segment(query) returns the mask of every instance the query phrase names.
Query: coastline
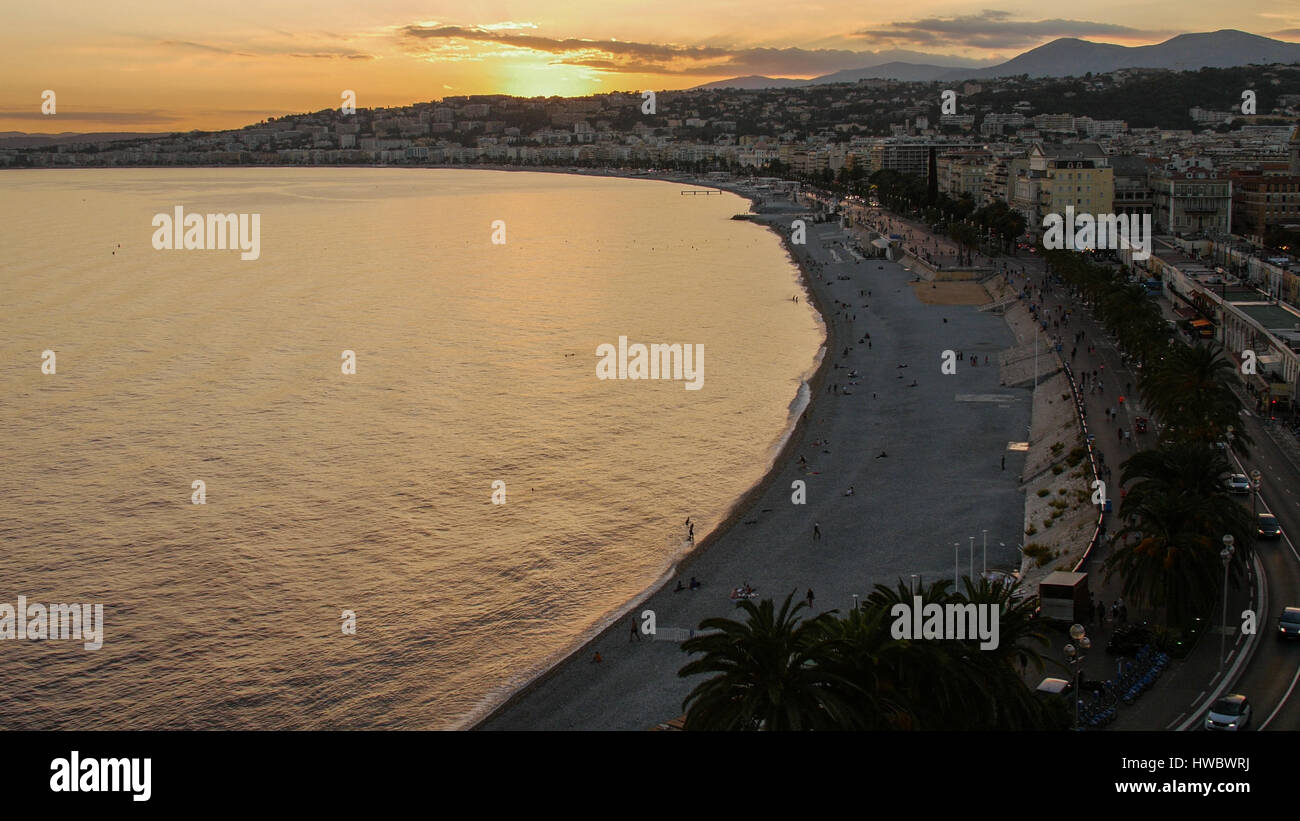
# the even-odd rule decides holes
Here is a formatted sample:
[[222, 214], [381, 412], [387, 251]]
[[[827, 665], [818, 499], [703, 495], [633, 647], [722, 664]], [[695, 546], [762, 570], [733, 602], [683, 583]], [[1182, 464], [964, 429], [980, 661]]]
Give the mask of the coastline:
[[[691, 549], [684, 553], [660, 576], [604, 620], [605, 624], [568, 651], [557, 656], [500, 700], [488, 697], [459, 723], [457, 729], [479, 730], [524, 699], [558, 674], [565, 665], [590, 655], [594, 646], [610, 637], [635, 610], [655, 595], [665, 592], [672, 581], [698, 561], [739, 523], [770, 488], [784, 470], [794, 462], [796, 450], [803, 441], [810, 418], [817, 408], [833, 359], [831, 352], [837, 349], [840, 340], [820, 295], [814, 285], [808, 262], [795, 253], [788, 236], [769, 221], [755, 219], [750, 221], [777, 235], [786, 254], [799, 272], [799, 283], [805, 298], [820, 318], [824, 331], [818, 362], [806, 383], [809, 389], [809, 399], [792, 426], [783, 431], [784, 442], [770, 461], [762, 477], [735, 500], [714, 528], [707, 532]], [[736, 190], [715, 182], [706, 183], [661, 177], [600, 174], [583, 174], [584, 176], [617, 177], [697, 186], [731, 193], [748, 200], [751, 216], [760, 202], [759, 195]], [[527, 171], [532, 169], [508, 168], [477, 168], [474, 170], [500, 170]], [[797, 213], [797, 207], [792, 202], [790, 213]], [[554, 173], [574, 173], [557, 169]]]
[[[765, 477], [739, 499], [724, 521], [676, 565], [676, 577], [699, 576], [701, 591], [677, 592], [661, 580], [637, 596], [604, 628], [469, 723], [474, 730], [606, 729], [645, 730], [681, 715], [682, 701], [694, 684], [676, 675], [687, 659], [672, 638], [646, 642], [628, 634], [628, 612], [644, 605], [655, 612], [658, 628], [675, 627], [682, 635], [705, 619], [733, 615], [726, 592], [742, 582], [755, 582], [761, 597], [777, 599], [787, 590], [817, 589], [816, 612], [847, 609], [875, 583], [893, 584], [908, 577], [943, 578], [954, 571], [953, 541], [960, 538], [963, 566], [967, 534], [986, 530], [988, 567], [1014, 569], [1026, 502], [1017, 477], [1023, 456], [1006, 450], [1007, 443], [1022, 440], [1031, 405], [1027, 391], [1000, 386], [1000, 367], [979, 367], [943, 379], [933, 364], [945, 348], [961, 348], [969, 354], [999, 355], [1015, 341], [1003, 319], [978, 311], [976, 302], [932, 303], [911, 271], [885, 259], [856, 259], [839, 224], [808, 223], [807, 241], [797, 252], [784, 237], [782, 243], [798, 267], [807, 296], [826, 328], [826, 353], [809, 383], [810, 399]], [[767, 202], [754, 220], [783, 234], [781, 223], [810, 209]], [[729, 191], [755, 199], [722, 183], [675, 178], [663, 180]], [[794, 500], [782, 483], [803, 480], [808, 502]], [[972, 535], [971, 567], [977, 555]]]

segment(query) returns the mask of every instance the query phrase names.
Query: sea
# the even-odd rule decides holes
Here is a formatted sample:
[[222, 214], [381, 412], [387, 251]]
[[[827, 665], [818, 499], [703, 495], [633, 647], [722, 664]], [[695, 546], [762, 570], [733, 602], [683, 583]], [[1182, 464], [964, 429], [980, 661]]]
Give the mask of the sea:
[[[685, 551], [688, 516], [700, 542], [765, 474], [804, 406], [826, 334], [777, 235], [754, 223], [730, 219], [750, 206], [736, 194], [682, 195], [698, 185], [565, 174], [416, 168], [7, 170], [0, 176], [0, 689], [0, 727], [7, 729], [451, 729], [465, 727], [613, 620], [641, 593], [666, 578]], [[682, 379], [601, 379], [597, 350], [625, 343], [703, 346], [697, 390]], [[168, 248], [158, 232], [179, 207], [183, 214], [258, 215], [257, 258], [236, 248]], [[21, 596], [27, 605], [102, 604], [102, 647], [75, 638], [27, 638], [3, 622]]]

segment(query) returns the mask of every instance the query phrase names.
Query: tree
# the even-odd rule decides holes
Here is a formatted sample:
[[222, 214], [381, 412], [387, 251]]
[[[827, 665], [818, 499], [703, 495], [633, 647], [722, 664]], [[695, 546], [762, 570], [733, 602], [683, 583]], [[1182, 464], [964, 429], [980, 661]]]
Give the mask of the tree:
[[828, 651], [826, 624], [834, 616], [826, 614], [801, 623], [797, 613], [809, 605], [802, 601], [792, 607], [793, 593], [789, 594], [778, 612], [770, 599], [758, 605], [743, 599], [740, 606], [748, 618], [742, 623], [723, 618], [706, 619], [699, 628], [718, 632], [689, 639], [681, 646], [688, 653], [703, 653], [704, 657], [686, 664], [678, 673], [682, 678], [704, 672], [717, 674], [696, 686], [685, 700], [686, 729], [737, 730], [781, 730], [830, 729], [856, 726], [853, 707], [844, 694], [857, 688], [839, 677], [834, 667], [820, 667], [815, 661]]
[[[1231, 387], [1231, 380], [1235, 379], [1236, 364], [1227, 357], [1221, 343], [1215, 342], [1205, 345], [1189, 345], [1179, 342], [1158, 360], [1152, 363], [1140, 385], [1141, 397], [1165, 426], [1161, 440], [1172, 442], [1197, 442], [1207, 446], [1225, 439], [1229, 427], [1240, 427], [1241, 401]], [[1247, 446], [1253, 442], [1243, 429], [1235, 431], [1234, 446]]]
[[1248, 510], [1233, 499], [1222, 481], [1231, 468], [1218, 449], [1195, 441], [1173, 443], [1131, 456], [1122, 466], [1121, 483], [1130, 486], [1123, 508], [1125, 526], [1114, 536], [1119, 545], [1104, 565], [1108, 577], [1118, 572], [1124, 580], [1124, 594], [1166, 611], [1167, 622], [1183, 627], [1214, 610], [1223, 568], [1219, 554], [1223, 534], [1233, 534], [1236, 548], [1230, 568], [1235, 579], [1244, 579], [1252, 553], [1253, 531]]

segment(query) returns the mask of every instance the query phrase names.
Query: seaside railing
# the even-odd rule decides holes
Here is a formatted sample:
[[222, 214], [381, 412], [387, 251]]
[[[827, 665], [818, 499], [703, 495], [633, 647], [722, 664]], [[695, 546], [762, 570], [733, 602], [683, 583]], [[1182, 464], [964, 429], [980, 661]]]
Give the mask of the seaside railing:
[[[1076, 413], [1083, 434], [1094, 481], [1100, 481], [1100, 472], [1096, 450], [1094, 446], [1095, 436], [1089, 433], [1084, 402], [1072, 369], [1062, 356], [1061, 362], [1068, 379], [1075, 404]], [[1089, 560], [1104, 531], [1105, 509], [1098, 512], [1098, 518], [1087, 547], [1073, 568], [1073, 572], [1079, 572]]]

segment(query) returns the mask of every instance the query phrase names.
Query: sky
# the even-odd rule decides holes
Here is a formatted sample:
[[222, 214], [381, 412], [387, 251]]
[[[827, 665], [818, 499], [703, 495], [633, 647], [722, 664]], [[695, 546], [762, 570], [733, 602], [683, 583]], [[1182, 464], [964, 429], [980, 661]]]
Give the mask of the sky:
[[[896, 60], [966, 66], [992, 65], [1061, 36], [1133, 46], [1160, 42], [1178, 34], [1230, 28], [1300, 42], [1300, 3], [1295, 0], [1163, 0], [1002, 3], [992, 0], [875, 4], [854, 0], [566, 0], [535, 2], [415, 2], [411, 0], [193, 0], [189, 2], [0, 0], [0, 77], [0, 132], [182, 131], [233, 128], [273, 117], [340, 106], [346, 89], [355, 92], [357, 107], [405, 105], [459, 95], [501, 93], [523, 96], [580, 96], [598, 92], [680, 88], [750, 74], [804, 78]], [[42, 114], [43, 94], [53, 90], [54, 114]]]

